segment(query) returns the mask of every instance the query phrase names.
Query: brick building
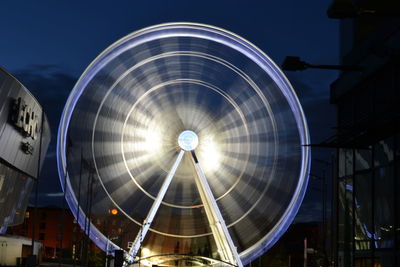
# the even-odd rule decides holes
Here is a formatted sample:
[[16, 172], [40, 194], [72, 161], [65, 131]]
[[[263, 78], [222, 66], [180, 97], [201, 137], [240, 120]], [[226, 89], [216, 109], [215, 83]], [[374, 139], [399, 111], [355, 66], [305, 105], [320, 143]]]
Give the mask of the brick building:
[[[43, 243], [42, 256], [44, 258], [57, 258], [62, 248], [63, 253], [63, 257], [68, 258], [73, 258], [71, 257], [79, 258], [78, 252], [83, 236], [83, 232], [75, 221], [70, 211], [59, 208], [51, 207], [47, 207], [43, 208], [38, 208], [37, 211], [35, 229], [35, 239], [39, 240]], [[24, 222], [21, 224], [8, 229], [9, 234], [24, 236], [32, 238], [34, 212], [34, 208], [29, 207], [26, 212]]]

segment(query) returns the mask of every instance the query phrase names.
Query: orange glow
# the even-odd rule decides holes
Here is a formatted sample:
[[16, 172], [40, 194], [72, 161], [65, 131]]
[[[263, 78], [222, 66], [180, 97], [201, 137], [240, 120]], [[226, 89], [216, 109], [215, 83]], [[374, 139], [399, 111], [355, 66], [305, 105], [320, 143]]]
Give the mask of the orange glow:
[[112, 215], [117, 215], [118, 214], [118, 210], [114, 208], [115, 209], [111, 209], [110, 212]]

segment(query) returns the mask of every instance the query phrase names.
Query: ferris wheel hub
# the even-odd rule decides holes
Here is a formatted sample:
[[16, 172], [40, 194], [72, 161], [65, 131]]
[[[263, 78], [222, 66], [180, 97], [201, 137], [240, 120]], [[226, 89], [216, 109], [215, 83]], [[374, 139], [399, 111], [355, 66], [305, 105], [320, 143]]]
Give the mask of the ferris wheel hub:
[[191, 151], [195, 149], [198, 145], [199, 139], [198, 141], [198, 137], [196, 133], [190, 130], [186, 130], [182, 132], [181, 132], [178, 138], [178, 143], [181, 148], [182, 149], [186, 151]]

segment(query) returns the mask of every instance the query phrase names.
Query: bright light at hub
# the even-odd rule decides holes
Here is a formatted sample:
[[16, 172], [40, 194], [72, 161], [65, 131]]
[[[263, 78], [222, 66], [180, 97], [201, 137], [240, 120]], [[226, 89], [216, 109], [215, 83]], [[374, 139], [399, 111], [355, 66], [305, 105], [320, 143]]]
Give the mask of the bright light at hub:
[[190, 151], [194, 150], [197, 146], [199, 142], [197, 135], [192, 131], [188, 130], [184, 130], [179, 136], [178, 139], [178, 143], [179, 145], [183, 150]]
[[199, 147], [199, 156], [201, 159], [201, 163], [205, 171], [213, 171], [217, 169], [219, 167], [221, 158], [218, 145], [210, 136], [207, 136], [201, 143]]

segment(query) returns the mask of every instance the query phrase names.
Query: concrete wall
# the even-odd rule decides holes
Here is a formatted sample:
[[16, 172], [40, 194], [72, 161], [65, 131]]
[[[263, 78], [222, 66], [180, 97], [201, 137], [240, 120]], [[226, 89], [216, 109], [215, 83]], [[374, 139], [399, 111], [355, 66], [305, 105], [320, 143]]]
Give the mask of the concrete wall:
[[[17, 262], [17, 258], [21, 258], [23, 256], [23, 245], [31, 247], [31, 240], [27, 238], [15, 236], [0, 236], [0, 265], [5, 266], [16, 266]], [[39, 242], [35, 242], [35, 246], [34, 255], [39, 255], [39, 251], [41, 250], [42, 244]]]

